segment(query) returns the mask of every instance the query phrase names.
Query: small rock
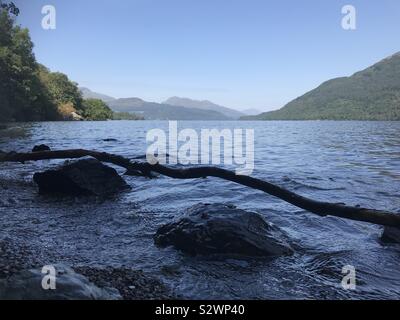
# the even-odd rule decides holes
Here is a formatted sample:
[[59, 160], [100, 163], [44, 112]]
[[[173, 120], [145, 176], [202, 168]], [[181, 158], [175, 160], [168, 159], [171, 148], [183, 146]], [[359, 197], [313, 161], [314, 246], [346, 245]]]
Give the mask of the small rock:
[[275, 256], [292, 254], [293, 250], [287, 241], [287, 237], [280, 229], [273, 225], [266, 222], [259, 214], [242, 210], [230, 205], [218, 204], [209, 205], [205, 204], [198, 204], [188, 209], [187, 214], [176, 222], [170, 223], [159, 228], [154, 237], [155, 244], [162, 247], [173, 246], [185, 252], [193, 255], [200, 254], [235, 254], [247, 256]]
[[71, 120], [76, 121], [83, 121], [84, 119], [83, 117], [76, 112], [71, 112], [70, 116]]
[[38, 184], [40, 194], [53, 194], [55, 193], [79, 196], [88, 195], [107, 196], [130, 188], [124, 180], [120, 177], [115, 169], [105, 165], [96, 159], [92, 158], [85, 158], [77, 161], [69, 162], [55, 170], [50, 170], [40, 173], [35, 173], [33, 177], [34, 182]]
[[51, 151], [51, 148], [48, 146], [44, 144], [40, 144], [42, 145], [37, 145], [33, 147], [32, 152], [48, 151]]
[[55, 290], [45, 290], [42, 286], [43, 275], [40, 270], [33, 269], [29, 270], [24, 270], [14, 275], [7, 279], [0, 280], [0, 299], [3, 300], [88, 300], [117, 300], [122, 298], [117, 289], [109, 288], [100, 288], [93, 284], [85, 277], [75, 272], [70, 268], [62, 265], [55, 265], [56, 275], [55, 282], [56, 286]]

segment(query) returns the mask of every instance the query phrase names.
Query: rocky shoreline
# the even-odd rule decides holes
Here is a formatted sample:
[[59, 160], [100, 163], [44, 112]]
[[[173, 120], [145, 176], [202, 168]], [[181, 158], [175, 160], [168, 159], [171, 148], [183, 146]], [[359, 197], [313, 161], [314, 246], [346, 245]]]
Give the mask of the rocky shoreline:
[[[30, 163], [25, 166], [9, 165], [2, 170], [0, 178], [2, 221], [3, 232], [0, 236], [0, 299], [103, 299], [146, 300], [200, 298], [207, 297], [211, 289], [202, 286], [210, 267], [215, 273], [217, 282], [222, 277], [218, 270], [222, 264], [235, 282], [239, 276], [257, 272], [258, 263], [248, 266], [256, 260], [264, 258], [269, 271], [273, 270], [269, 265], [279, 265], [282, 258], [294, 260], [302, 247], [299, 239], [272, 223], [256, 210], [242, 209], [231, 204], [214, 201], [210, 203], [189, 203], [187, 207], [168, 214], [142, 211], [140, 202], [136, 203], [127, 197], [126, 183], [134, 190], [140, 190], [140, 181], [133, 182], [127, 177], [90, 157], [45, 165]], [[57, 271], [57, 288], [55, 292], [43, 290], [40, 284], [43, 278], [42, 267], [54, 264]], [[164, 276], [176, 265], [181, 269], [177, 274]], [[263, 293], [254, 294], [250, 288], [248, 298], [264, 297]], [[393, 240], [393, 231], [387, 228], [384, 235]], [[218, 288], [225, 291], [226, 284], [221, 281]], [[33, 152], [48, 147], [39, 144]], [[201, 295], [193, 295], [193, 290], [203, 290]], [[155, 211], [163, 207], [157, 202]], [[146, 253], [152, 250], [156, 252], [151, 256]], [[191, 284], [193, 274], [198, 277]]]
[[[11, 239], [2, 239], [0, 242], [0, 299], [54, 299], [77, 297], [72, 299], [110, 299], [137, 300], [157, 300], [161, 299], [165, 300], [178, 298], [173, 291], [164, 285], [161, 281], [146, 274], [140, 270], [136, 270], [126, 267], [114, 268], [116, 267], [108, 267], [102, 268], [83, 266], [71, 266], [75, 276], [69, 280], [65, 281], [60, 285], [58, 290], [45, 290], [41, 286], [41, 269], [44, 265], [42, 253], [38, 255], [25, 246], [16, 245]], [[94, 295], [92, 289], [85, 292], [83, 291], [91, 286], [96, 289], [106, 292], [112, 292], [114, 295]], [[76, 279], [85, 279], [81, 285]], [[36, 287], [31, 287], [32, 281]], [[61, 277], [64, 271], [60, 272]], [[37, 279], [33, 276], [36, 275]]]
[[[177, 297], [164, 283], [155, 276], [131, 266], [112, 267], [105, 265], [98, 266], [86, 265], [84, 261], [79, 262], [45, 245], [41, 248], [29, 245], [31, 234], [21, 230], [22, 234], [4, 233], [0, 234], [0, 299], [39, 299], [44, 298], [53, 299], [60, 299], [59, 295], [52, 297], [51, 292], [44, 297], [40, 282], [43, 276], [41, 272], [43, 266], [55, 263], [56, 268], [59, 263], [63, 267], [70, 268], [77, 275], [71, 275], [81, 281], [81, 277], [85, 277], [88, 281], [81, 284], [85, 286], [91, 284], [101, 289], [111, 288], [118, 292], [119, 299], [130, 300], [138, 300], [173, 299]], [[0, 188], [2, 195], [0, 202], [0, 210], [4, 215], [8, 214], [13, 215], [12, 211], [17, 209], [23, 200], [30, 206], [34, 206], [34, 202], [39, 199], [30, 194], [35, 190], [32, 182], [21, 177], [16, 178], [3, 171], [4, 175], [0, 179]], [[26, 279], [35, 275], [39, 279], [35, 285], [36, 292], [31, 296], [27, 295], [24, 286], [28, 287], [30, 282]], [[23, 287], [13, 291], [12, 296], [13, 282], [17, 279]], [[35, 223], [40, 223], [32, 214], [31, 221], [35, 229]], [[99, 297], [90, 295], [84, 299], [95, 299]], [[21, 295], [18, 294], [14, 291], [21, 291]], [[47, 199], [38, 201], [51, 201]], [[81, 299], [81, 295], [76, 298]]]

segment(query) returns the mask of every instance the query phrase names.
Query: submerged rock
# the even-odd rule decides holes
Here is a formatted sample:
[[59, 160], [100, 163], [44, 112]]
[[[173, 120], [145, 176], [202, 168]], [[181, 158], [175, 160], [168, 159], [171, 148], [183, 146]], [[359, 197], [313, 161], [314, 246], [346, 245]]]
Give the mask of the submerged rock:
[[34, 149], [33, 147], [32, 152], [49, 151], [51, 151], [50, 147], [44, 144], [40, 144], [42, 145], [38, 145], [34, 146]]
[[129, 188], [129, 185], [120, 177], [115, 169], [105, 165], [96, 159], [92, 158], [86, 158], [72, 162], [71, 161], [55, 170], [50, 170], [40, 173], [35, 173], [33, 179], [38, 185], [40, 194], [57, 193], [71, 195], [90, 195], [105, 196], [113, 194]]
[[0, 299], [3, 300], [87, 300], [95, 300], [99, 299], [104, 300], [114, 300], [121, 299], [121, 295], [119, 294], [118, 290], [110, 288], [100, 288], [93, 284], [85, 277], [75, 272], [71, 268], [61, 265], [54, 266], [56, 272], [55, 283], [55, 290], [47, 290], [43, 289], [42, 284], [43, 279], [46, 273], [42, 274], [40, 270], [33, 269], [29, 270], [25, 270], [12, 276], [8, 279], [0, 280]]
[[159, 228], [154, 237], [155, 244], [162, 247], [173, 246], [185, 252], [193, 255], [200, 254], [235, 254], [249, 256], [275, 256], [292, 254], [293, 250], [287, 241], [287, 237], [280, 229], [273, 225], [266, 222], [259, 214], [242, 210], [230, 205], [218, 204], [198, 204], [188, 209], [187, 213], [182, 219]]
[[384, 229], [383, 233], [381, 237], [381, 240], [386, 243], [400, 243], [400, 229], [395, 227], [391, 227], [385, 226]]

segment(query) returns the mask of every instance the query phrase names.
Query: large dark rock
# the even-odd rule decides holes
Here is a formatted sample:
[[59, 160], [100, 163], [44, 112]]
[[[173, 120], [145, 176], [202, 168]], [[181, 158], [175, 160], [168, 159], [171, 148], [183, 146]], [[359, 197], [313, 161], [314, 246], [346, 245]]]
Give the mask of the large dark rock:
[[103, 164], [99, 161], [93, 158], [86, 158], [68, 163], [55, 170], [50, 170], [40, 173], [34, 173], [33, 180], [38, 184], [40, 193], [58, 193], [72, 195], [90, 195], [105, 196], [114, 194], [125, 189], [129, 188], [125, 181], [119, 176], [116, 170]]
[[395, 227], [391, 227], [385, 226], [384, 229], [383, 233], [381, 237], [381, 240], [386, 243], [400, 243], [400, 229]]
[[235, 254], [249, 256], [272, 256], [287, 255], [293, 253], [292, 247], [288, 244], [286, 235], [279, 229], [275, 226], [266, 222], [259, 214], [242, 210], [230, 205], [218, 204], [198, 204], [189, 209], [184, 217], [177, 221], [166, 225], [159, 228], [154, 238], [155, 243], [161, 247], [172, 246], [192, 255], [201, 254]]
[[50, 147], [44, 144], [40, 144], [42, 145], [35, 145], [33, 149], [32, 148], [32, 152], [48, 151], [52, 150], [50, 148]]

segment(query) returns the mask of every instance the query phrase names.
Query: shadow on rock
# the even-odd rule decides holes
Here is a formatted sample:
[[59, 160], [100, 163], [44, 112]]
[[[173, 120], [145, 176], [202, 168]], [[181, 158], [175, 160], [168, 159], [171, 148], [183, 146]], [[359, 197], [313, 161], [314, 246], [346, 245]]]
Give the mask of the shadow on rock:
[[35, 173], [33, 177], [34, 182], [38, 185], [40, 194], [57, 194], [79, 196], [87, 196], [91, 195], [100, 196], [110, 196], [127, 189], [131, 188], [118, 173], [115, 169], [105, 165], [96, 159], [92, 158], [85, 158], [80, 160], [67, 162], [66, 164], [54, 170], [50, 170], [40, 173]]
[[155, 244], [161, 247], [172, 246], [187, 253], [192, 255], [223, 254], [231, 254], [256, 257], [289, 255], [293, 253], [293, 250], [288, 242], [286, 234], [275, 226], [265, 221], [262, 216], [256, 213], [239, 209], [234, 206], [222, 204], [198, 204], [188, 209], [186, 214], [182, 218], [175, 222], [163, 226], [159, 228], [154, 237]]

